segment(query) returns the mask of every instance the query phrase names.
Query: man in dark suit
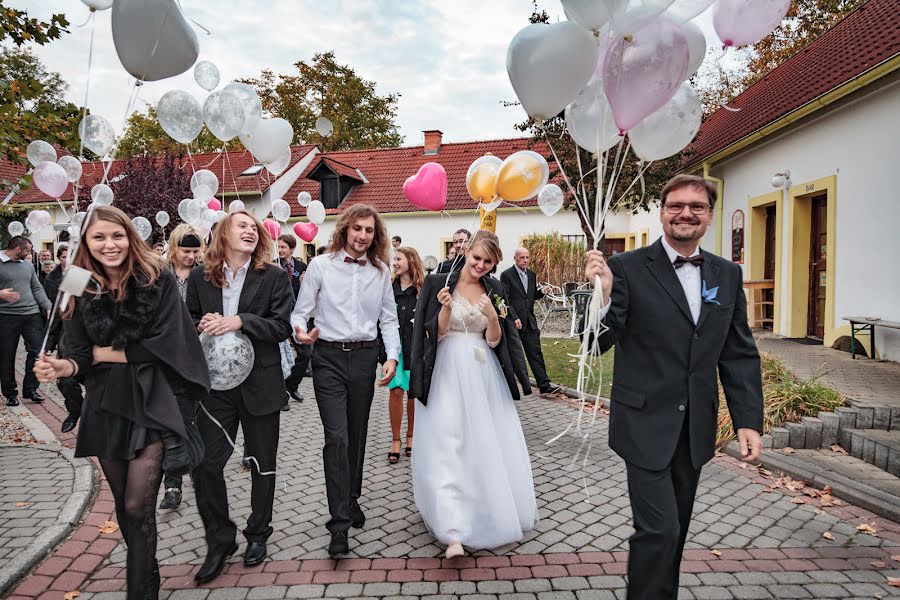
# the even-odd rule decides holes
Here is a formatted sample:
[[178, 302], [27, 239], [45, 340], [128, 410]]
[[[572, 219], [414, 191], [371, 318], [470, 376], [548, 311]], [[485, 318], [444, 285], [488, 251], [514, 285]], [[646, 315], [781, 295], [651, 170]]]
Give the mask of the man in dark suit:
[[534, 303], [544, 297], [547, 290], [537, 287], [536, 274], [528, 268], [530, 259], [529, 251], [521, 246], [515, 252], [514, 257], [515, 265], [505, 270], [501, 275], [500, 279], [503, 284], [510, 306], [510, 314], [517, 329], [529, 364], [541, 394], [548, 394], [560, 391], [559, 387], [552, 384], [545, 367], [540, 340], [540, 331], [534, 311]]
[[271, 525], [276, 481], [275, 477], [280, 411], [288, 400], [281, 369], [279, 342], [290, 337], [290, 315], [293, 299], [289, 281], [282, 269], [270, 262], [273, 248], [260, 223], [248, 212], [238, 211], [230, 214], [219, 223], [205, 256], [204, 264], [193, 269], [187, 283], [186, 304], [201, 334], [214, 336], [238, 330], [251, 340], [255, 355], [253, 367], [247, 378], [235, 387], [225, 390], [213, 390], [201, 410], [198, 425], [205, 447], [205, 458], [193, 473], [198, 509], [205, 528], [208, 554], [194, 579], [202, 584], [220, 575], [228, 556], [237, 551], [236, 539], [237, 529], [229, 517], [228, 497], [223, 470], [233, 451], [233, 444], [239, 424], [243, 432], [246, 454], [255, 460], [252, 476], [251, 511], [244, 534], [248, 542], [243, 563], [248, 566], [260, 564], [267, 555], [266, 542], [273, 531]]
[[446, 260], [440, 263], [436, 272], [437, 274], [455, 272], [461, 270], [465, 262], [464, 257], [465, 251], [471, 236], [470, 232], [463, 228], [456, 231], [453, 235], [453, 247], [456, 251], [456, 258]]
[[[298, 297], [301, 283], [307, 267], [306, 263], [300, 259], [292, 256], [296, 246], [296, 238], [289, 234], [283, 234], [278, 239], [278, 248], [279, 262], [286, 272], [291, 283], [294, 299]], [[285, 382], [289, 396], [300, 403], [305, 399], [299, 391], [299, 386], [307, 370], [311, 356], [310, 347], [296, 342], [292, 337], [292, 343], [296, 353], [296, 360]], [[285, 410], [290, 409], [287, 404]]]
[[598, 311], [607, 328], [597, 340], [601, 352], [616, 345], [609, 423], [610, 447], [625, 460], [635, 532], [630, 541], [627, 599], [632, 600], [674, 600], [678, 593], [679, 567], [701, 469], [714, 455], [719, 403], [717, 376], [721, 381], [744, 461], [755, 461], [760, 454], [763, 411], [759, 356], [747, 322], [741, 267], [722, 258], [699, 249], [699, 243], [711, 221], [716, 197], [716, 188], [700, 177], [680, 174], [668, 182], [662, 192], [661, 220], [664, 236], [651, 246], [616, 255], [607, 262], [600, 251], [588, 251], [585, 274], [591, 282], [600, 279], [605, 306]]

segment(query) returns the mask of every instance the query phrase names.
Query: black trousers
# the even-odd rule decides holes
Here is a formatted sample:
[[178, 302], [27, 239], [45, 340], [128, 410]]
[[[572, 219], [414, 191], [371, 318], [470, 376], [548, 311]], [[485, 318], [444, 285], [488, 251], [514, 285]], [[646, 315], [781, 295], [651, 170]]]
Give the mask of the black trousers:
[[314, 346], [312, 355], [313, 383], [318, 407], [324, 430], [325, 441], [323, 455], [328, 504], [331, 517], [326, 526], [331, 533], [348, 530], [351, 522], [350, 513], [351, 500], [357, 500], [361, 495], [367, 428], [370, 409], [373, 399], [378, 353], [378, 348], [367, 348], [346, 352], [340, 349]]
[[71, 377], [62, 378], [57, 381], [57, 388], [63, 396], [65, 407], [70, 416], [80, 418], [83, 401], [83, 396], [82, 387], [76, 379]]
[[[236, 541], [237, 525], [229, 518], [228, 495], [223, 469], [234, 451], [221, 430], [201, 409], [197, 421], [205, 446], [205, 458], [193, 473], [193, 478], [198, 510], [205, 528], [207, 545], [210, 550], [228, 548]], [[275, 471], [279, 432], [280, 412], [259, 416], [250, 414], [244, 405], [240, 386], [229, 391], [212, 391], [204, 406], [221, 424], [233, 441], [236, 436], [239, 423], [243, 433], [247, 455], [256, 457], [262, 472]], [[252, 469], [251, 512], [244, 535], [249, 542], [265, 542], [273, 532], [271, 525], [276, 484], [275, 475], [260, 475], [255, 465]]]
[[24, 343], [27, 354], [23, 382], [23, 396], [28, 397], [38, 389], [39, 384], [34, 373], [33, 368], [43, 340], [45, 325], [44, 317], [37, 313], [29, 315], [16, 315], [0, 314], [0, 377], [0, 390], [4, 396], [9, 397], [17, 394], [17, 385], [15, 375], [15, 359], [20, 336], [24, 339]]
[[527, 360], [537, 383], [538, 389], [545, 392], [551, 383], [550, 379], [546, 371], [540, 340], [540, 330], [528, 326], [526, 321], [519, 333], [520, 337]]
[[305, 375], [311, 359], [311, 349], [310, 345], [297, 343], [292, 337], [291, 339], [293, 346], [296, 351], [296, 359], [291, 371], [285, 381], [286, 388], [290, 391], [296, 390]]
[[661, 471], [650, 471], [626, 462], [628, 486], [635, 530], [629, 541], [628, 581], [627, 600], [675, 600], [678, 595], [679, 570], [700, 474], [692, 465], [687, 424], [688, 420], [685, 415], [685, 423], [671, 463]]

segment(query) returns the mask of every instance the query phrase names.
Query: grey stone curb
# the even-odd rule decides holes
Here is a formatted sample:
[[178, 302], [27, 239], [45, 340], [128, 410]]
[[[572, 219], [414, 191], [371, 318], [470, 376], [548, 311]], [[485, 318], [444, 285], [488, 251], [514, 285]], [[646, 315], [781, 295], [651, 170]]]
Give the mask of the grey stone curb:
[[[576, 399], [580, 397], [578, 391], [574, 389], [560, 385], [559, 387], [561, 392], [571, 398]], [[533, 389], [533, 396], [542, 396], [539, 391], [534, 391], [537, 390], [537, 382], [532, 378], [529, 379]], [[610, 398], [600, 397], [601, 404], [608, 409], [610, 406]], [[595, 401], [598, 397], [592, 394], [585, 393], [585, 398], [590, 401]]]
[[[766, 468], [775, 472], [780, 472], [793, 478], [807, 481], [821, 488], [827, 485], [831, 486], [833, 495], [866, 509], [878, 515], [896, 522], [900, 521], [900, 497], [885, 492], [810, 463], [793, 455], [764, 451], [759, 462]], [[737, 442], [733, 441], [726, 446], [725, 451], [730, 456], [740, 459], [740, 450]]]
[[27, 447], [58, 454], [71, 464], [74, 472], [73, 491], [67, 499], [54, 524], [35, 537], [28, 546], [24, 548], [0, 567], [0, 598], [16, 583], [47, 556], [57, 544], [66, 539], [80, 522], [84, 513], [92, 503], [94, 492], [94, 467], [88, 459], [74, 457], [74, 450], [55, 445], [15, 444], [3, 443], [0, 447]]

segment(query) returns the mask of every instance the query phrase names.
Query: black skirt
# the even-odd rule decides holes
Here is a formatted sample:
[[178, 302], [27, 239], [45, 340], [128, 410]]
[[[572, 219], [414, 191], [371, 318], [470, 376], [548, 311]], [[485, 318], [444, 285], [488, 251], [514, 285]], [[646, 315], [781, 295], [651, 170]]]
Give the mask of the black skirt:
[[162, 438], [160, 431], [142, 426], [124, 417], [106, 412], [96, 407], [86, 398], [83, 404], [75, 451], [75, 457], [87, 457], [94, 456], [107, 460], [131, 460], [143, 449]]

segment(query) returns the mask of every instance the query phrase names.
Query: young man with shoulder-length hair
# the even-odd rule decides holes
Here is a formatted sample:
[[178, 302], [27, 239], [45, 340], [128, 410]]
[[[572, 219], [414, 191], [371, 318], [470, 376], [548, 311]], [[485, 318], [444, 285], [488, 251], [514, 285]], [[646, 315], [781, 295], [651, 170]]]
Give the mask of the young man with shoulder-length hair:
[[290, 336], [290, 313], [293, 295], [283, 270], [270, 262], [274, 248], [258, 220], [247, 212], [237, 211], [220, 220], [204, 258], [204, 264], [193, 269], [188, 279], [186, 304], [200, 332], [214, 336], [238, 330], [251, 340], [255, 355], [253, 367], [247, 379], [232, 389], [212, 392], [197, 422], [207, 451], [203, 461], [193, 473], [198, 509], [205, 528], [208, 554], [195, 579], [202, 584], [220, 575], [228, 557], [237, 551], [235, 523], [229, 518], [227, 490], [223, 470], [234, 449], [227, 438], [234, 441], [239, 424], [244, 434], [246, 455], [257, 459], [252, 472], [251, 511], [244, 534], [248, 542], [243, 563], [248, 566], [260, 564], [267, 555], [266, 542], [273, 531], [271, 525], [276, 481], [275, 476], [280, 414], [288, 399], [281, 370], [279, 343]]
[[[361, 492], [368, 419], [373, 397], [380, 343], [377, 339], [380, 325], [387, 356], [380, 382], [384, 386], [394, 377], [400, 348], [399, 327], [388, 259], [388, 239], [383, 220], [373, 207], [366, 205], [356, 205], [345, 210], [337, 224], [326, 253], [310, 262], [291, 320], [297, 342], [314, 345], [312, 354], [313, 384], [325, 436], [323, 455], [330, 520], [326, 525], [331, 534], [328, 552], [333, 556], [349, 552], [348, 531], [351, 526], [361, 529], [366, 517], [358, 504]], [[315, 327], [307, 332], [308, 317], [315, 317]]]

